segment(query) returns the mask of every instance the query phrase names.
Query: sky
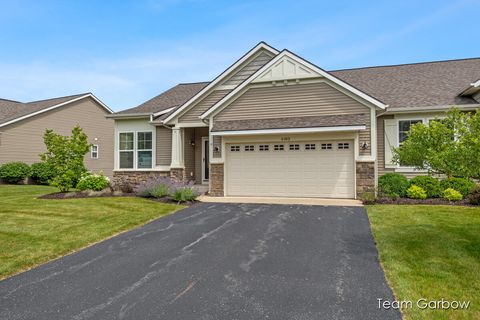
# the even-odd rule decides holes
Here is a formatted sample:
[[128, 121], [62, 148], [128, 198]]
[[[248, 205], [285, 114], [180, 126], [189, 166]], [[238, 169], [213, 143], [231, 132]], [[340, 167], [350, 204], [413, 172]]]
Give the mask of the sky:
[[109, 0], [56, 1], [0, 0], [0, 97], [24, 102], [87, 92], [91, 92], [115, 111], [134, 107], [179, 83], [210, 81], [262, 40], [280, 50], [286, 48], [327, 70], [475, 57], [480, 57], [480, 43], [478, 39], [478, 12], [480, 0], [450, 1], [384, 1], [273, 1], [139, 0], [135, 1]]

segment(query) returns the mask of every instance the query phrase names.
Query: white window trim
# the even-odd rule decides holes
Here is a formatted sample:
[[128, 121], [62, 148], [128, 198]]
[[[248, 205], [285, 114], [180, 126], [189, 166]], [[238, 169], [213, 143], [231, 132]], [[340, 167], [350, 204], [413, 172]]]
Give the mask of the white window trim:
[[[97, 144], [92, 144], [90, 149], [91, 149], [90, 151], [91, 159], [99, 159], [99, 145]], [[96, 157], [93, 156], [94, 150], [93, 152], [93, 147], [96, 147]]]
[[[155, 131], [151, 130], [138, 130], [136, 131], [117, 131], [117, 137], [116, 135], [117, 145], [117, 157], [118, 161], [117, 165], [119, 167], [114, 170], [116, 171], [154, 171], [159, 169], [155, 167], [156, 151]], [[140, 132], [148, 132], [152, 133], [152, 149], [137, 149], [138, 133]], [[151, 168], [138, 168], [138, 151], [149, 151], [152, 150], [152, 164]], [[120, 150], [120, 133], [133, 133], [134, 137], [133, 142], [133, 150]], [[120, 168], [120, 152], [127, 151], [133, 151], [133, 160], [134, 164], [133, 168]]]

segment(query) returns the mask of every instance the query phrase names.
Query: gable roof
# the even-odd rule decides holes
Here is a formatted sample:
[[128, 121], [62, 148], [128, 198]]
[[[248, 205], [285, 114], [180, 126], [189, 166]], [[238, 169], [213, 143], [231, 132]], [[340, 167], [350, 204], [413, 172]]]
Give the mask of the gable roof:
[[368, 94], [387, 103], [389, 107], [402, 108], [461, 105], [479, 103], [470, 97], [463, 97], [459, 95], [466, 87], [480, 78], [480, 57], [471, 59], [465, 59], [385, 66], [330, 71], [330, 73], [346, 82], [351, 84]]
[[0, 127], [28, 118], [33, 116], [62, 106], [87, 97], [91, 97], [110, 113], [114, 112], [110, 109], [91, 93], [83, 93], [79, 94], [61, 97], [35, 101], [24, 103], [16, 101], [4, 99], [0, 99]]

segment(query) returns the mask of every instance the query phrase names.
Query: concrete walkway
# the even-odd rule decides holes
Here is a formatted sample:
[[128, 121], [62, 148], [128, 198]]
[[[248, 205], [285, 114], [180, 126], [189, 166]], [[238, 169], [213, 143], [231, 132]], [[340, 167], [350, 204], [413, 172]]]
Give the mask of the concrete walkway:
[[241, 203], [264, 204], [275, 204], [298, 205], [308, 205], [331, 206], [354, 206], [356, 207], [364, 205], [359, 200], [347, 199], [338, 199], [316, 198], [294, 198], [272, 197], [214, 197], [202, 195], [197, 198], [200, 202], [223, 203]]

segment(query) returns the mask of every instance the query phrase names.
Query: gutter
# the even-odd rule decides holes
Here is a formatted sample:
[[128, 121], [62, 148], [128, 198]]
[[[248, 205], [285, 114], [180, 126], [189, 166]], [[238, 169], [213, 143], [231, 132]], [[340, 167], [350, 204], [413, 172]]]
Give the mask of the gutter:
[[111, 118], [115, 119], [117, 118], [121, 119], [122, 118], [131, 118], [129, 119], [142, 118], [148, 117], [152, 114], [150, 113], [127, 113], [125, 114], [115, 114], [107, 115], [106, 118]]
[[420, 113], [429, 112], [442, 111], [446, 111], [452, 108], [457, 108], [461, 110], [465, 110], [467, 111], [474, 110], [480, 108], [480, 104], [470, 104], [468, 105], [449, 105], [439, 106], [417, 107], [393, 107], [389, 108], [384, 112], [377, 115], [377, 117], [387, 114], [410, 113]]

